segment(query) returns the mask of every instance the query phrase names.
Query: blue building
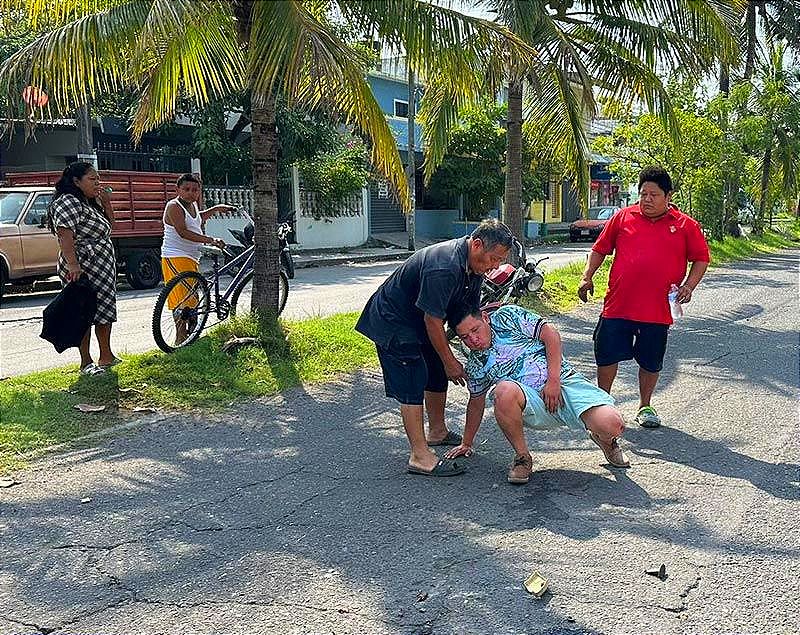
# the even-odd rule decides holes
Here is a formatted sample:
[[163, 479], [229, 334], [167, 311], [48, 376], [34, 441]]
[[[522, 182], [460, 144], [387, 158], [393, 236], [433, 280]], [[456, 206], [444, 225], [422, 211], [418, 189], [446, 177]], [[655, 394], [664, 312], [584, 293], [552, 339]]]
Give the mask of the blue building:
[[[368, 73], [367, 80], [377, 101], [384, 113], [397, 143], [404, 166], [408, 164], [408, 124], [409, 98], [407, 73], [403, 58], [382, 58], [378, 68]], [[379, 181], [371, 185], [370, 202], [370, 234], [406, 231], [406, 217], [386, 181]], [[421, 126], [417, 124], [415, 130], [416, 201], [421, 202], [424, 197], [424, 180], [421, 168], [423, 157], [422, 149], [424, 145]], [[422, 94], [422, 88], [417, 86], [416, 110]]]

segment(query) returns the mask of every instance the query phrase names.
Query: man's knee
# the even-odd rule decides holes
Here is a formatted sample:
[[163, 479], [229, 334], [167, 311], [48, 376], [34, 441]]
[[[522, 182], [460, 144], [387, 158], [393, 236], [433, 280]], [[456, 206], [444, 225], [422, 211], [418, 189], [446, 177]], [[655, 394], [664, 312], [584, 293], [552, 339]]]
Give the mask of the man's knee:
[[495, 386], [493, 398], [496, 409], [506, 410], [510, 408], [514, 408], [521, 409], [524, 402], [524, 396], [521, 388], [516, 382], [508, 381], [501, 381]]
[[624, 422], [619, 412], [614, 406], [608, 405], [601, 405], [592, 408], [584, 414], [584, 421], [588, 429], [603, 436], [616, 438], [621, 436], [624, 432], [625, 428]]

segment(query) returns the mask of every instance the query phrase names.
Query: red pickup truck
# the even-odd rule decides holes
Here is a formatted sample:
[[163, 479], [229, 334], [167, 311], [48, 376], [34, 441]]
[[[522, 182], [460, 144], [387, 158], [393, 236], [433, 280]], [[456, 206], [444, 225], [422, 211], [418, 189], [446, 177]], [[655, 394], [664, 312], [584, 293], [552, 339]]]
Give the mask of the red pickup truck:
[[[138, 289], [155, 287], [161, 281], [160, 249], [163, 233], [162, 214], [167, 201], [175, 196], [175, 184], [179, 174], [104, 170], [101, 174], [101, 185], [112, 188], [111, 198], [115, 214], [112, 236], [120, 271], [124, 272], [131, 286]], [[44, 226], [44, 213], [53, 195], [53, 187], [62, 172], [32, 172], [28, 173], [8, 173], [0, 190], [0, 297], [5, 283], [25, 284], [55, 275], [58, 250], [57, 240]]]

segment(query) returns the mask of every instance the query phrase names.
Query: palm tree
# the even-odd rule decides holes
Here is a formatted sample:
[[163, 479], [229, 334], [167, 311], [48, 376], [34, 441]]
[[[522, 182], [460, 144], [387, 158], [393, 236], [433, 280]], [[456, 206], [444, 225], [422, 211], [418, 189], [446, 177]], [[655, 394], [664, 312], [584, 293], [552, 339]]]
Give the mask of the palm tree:
[[[687, 72], [699, 73], [708, 69], [715, 59], [732, 59], [737, 52], [736, 43], [731, 34], [737, 14], [734, 9], [741, 0], [708, 0], [688, 3], [673, 0], [484, 0], [484, 4], [496, 12], [499, 20], [536, 51], [536, 55], [521, 59], [506, 55], [503, 70], [507, 82], [509, 107], [505, 210], [507, 223], [518, 237], [523, 237], [523, 216], [521, 202], [521, 134], [528, 134], [535, 138], [535, 146], [542, 149], [548, 162], [566, 161], [567, 175], [572, 177], [583, 201], [587, 199], [590, 154], [585, 132], [586, 124], [596, 112], [597, 96], [608, 96], [626, 101], [640, 100], [660, 115], [674, 135], [678, 136], [678, 127], [672, 115], [669, 97], [657, 72], [678, 67]], [[432, 144], [427, 170], [431, 173], [443, 151], [437, 142], [445, 140], [452, 112], [438, 103], [461, 104], [443, 95], [424, 106], [421, 116], [426, 125], [426, 136]], [[445, 92], [437, 83], [436, 91]]]
[[370, 140], [373, 165], [392, 183], [403, 206], [409, 209], [409, 188], [393, 135], [364, 77], [368, 59], [340, 36], [342, 24], [357, 32], [373, 35], [393, 49], [406, 51], [408, 67], [420, 76], [438, 75], [447, 79], [454, 94], [470, 93], [476, 68], [484, 68], [483, 58], [495, 58], [500, 48], [520, 56], [533, 53], [504, 27], [422, 0], [283, 0], [266, 2], [251, 0], [77, 0], [67, 3], [57, 0], [0, 0], [0, 14], [26, 10], [32, 21], [44, 16], [63, 25], [39, 38], [0, 65], [0, 82], [12, 93], [29, 84], [46, 89], [62, 114], [98, 95], [133, 87], [140, 97], [131, 128], [138, 139], [147, 130], [174, 117], [179, 97], [188, 96], [200, 105], [238, 90], [250, 90], [251, 106], [256, 257], [253, 292], [253, 310], [275, 311], [278, 300], [278, 245], [276, 229], [277, 140], [275, 126], [275, 99], [279, 95], [310, 108], [331, 108]]
[[759, 206], [755, 226], [756, 232], [764, 228], [766, 206], [770, 203], [769, 221], [771, 226], [773, 201], [769, 201], [770, 182], [776, 177], [780, 178], [781, 190], [788, 201], [795, 199], [800, 188], [800, 70], [795, 67], [786, 68], [784, 61], [786, 52], [784, 44], [780, 43], [772, 50], [768, 60], [756, 66], [757, 73], [747, 86], [750, 92], [749, 106], [751, 111], [756, 114], [762, 125], [760, 176], [758, 191]]

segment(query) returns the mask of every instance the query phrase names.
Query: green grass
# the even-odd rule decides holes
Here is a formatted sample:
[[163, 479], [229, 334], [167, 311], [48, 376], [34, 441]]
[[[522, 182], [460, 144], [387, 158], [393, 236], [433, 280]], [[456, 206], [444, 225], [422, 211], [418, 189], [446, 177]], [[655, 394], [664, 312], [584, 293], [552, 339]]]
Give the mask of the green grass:
[[718, 265], [733, 261], [740, 260], [766, 253], [772, 253], [780, 249], [792, 246], [797, 247], [800, 240], [800, 221], [794, 220], [784, 225], [785, 229], [780, 233], [769, 230], [758, 236], [754, 235], [741, 238], [726, 237], [723, 241], [713, 241], [709, 243], [712, 261], [712, 266]]
[[[539, 293], [532, 296], [525, 296], [519, 304], [531, 309], [540, 314], [545, 316], [568, 312], [580, 303], [577, 294], [578, 286], [585, 266], [584, 262], [571, 264], [546, 273], [544, 287]], [[607, 289], [611, 258], [607, 258], [595, 274], [593, 278], [594, 286], [594, 293], [592, 297], [596, 299], [604, 297]]]
[[[271, 395], [301, 383], [321, 382], [358, 369], [378, 365], [374, 346], [352, 330], [358, 314], [351, 313], [292, 322], [265, 330], [254, 320], [233, 319], [223, 323], [193, 345], [169, 355], [153, 352], [125, 356], [124, 361], [105, 375], [89, 378], [80, 376], [76, 365], [12, 378], [0, 382], [0, 473], [23, 466], [25, 455], [126, 421], [136, 408], [175, 410], [198, 408], [212, 410], [221, 408], [241, 398]], [[523, 304], [544, 315], [568, 312], [578, 304], [577, 288], [585, 263], [578, 263], [547, 273], [544, 289], [534, 297], [526, 297]], [[797, 243], [800, 232], [800, 223], [793, 221], [782, 234], [772, 233], [746, 239], [729, 239], [711, 243], [712, 260], [717, 264], [771, 252]], [[259, 346], [243, 347], [230, 356], [222, 351], [222, 344], [233, 336], [258, 338]], [[605, 296], [610, 263], [608, 259], [595, 275], [595, 299]], [[107, 406], [101, 413], [81, 413], [73, 407], [81, 403]]]
[[[233, 320], [226, 322], [191, 346], [168, 355], [154, 352], [125, 356], [124, 361], [106, 374], [89, 378], [80, 376], [76, 365], [12, 378], [0, 382], [0, 473], [24, 465], [24, 454], [124, 422], [135, 407], [172, 410], [193, 408], [218, 409], [242, 397], [271, 395], [298, 384], [330, 380], [340, 374], [378, 364], [374, 345], [353, 330], [358, 314], [350, 313], [296, 322], [284, 322], [281, 328], [263, 332], [255, 320]], [[221, 346], [230, 336], [253, 336], [258, 338], [260, 346], [243, 347], [231, 356], [223, 352]], [[73, 406], [83, 403], [107, 406], [101, 413], [80, 413]]]

